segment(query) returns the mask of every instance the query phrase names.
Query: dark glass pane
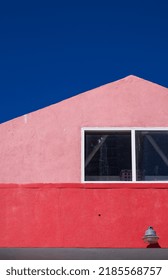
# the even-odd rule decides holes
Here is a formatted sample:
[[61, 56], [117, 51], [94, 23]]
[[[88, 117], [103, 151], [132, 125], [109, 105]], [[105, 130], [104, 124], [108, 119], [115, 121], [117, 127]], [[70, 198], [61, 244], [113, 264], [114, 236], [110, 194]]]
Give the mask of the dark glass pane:
[[136, 134], [136, 156], [137, 176], [137, 180], [140, 181], [164, 181], [168, 180], [168, 132], [166, 131], [137, 131]]
[[130, 131], [108, 131], [104, 132], [98, 131], [95, 132], [91, 131], [86, 131], [85, 134], [85, 180], [88, 181], [129, 181], [132, 179], [131, 164], [131, 135]]

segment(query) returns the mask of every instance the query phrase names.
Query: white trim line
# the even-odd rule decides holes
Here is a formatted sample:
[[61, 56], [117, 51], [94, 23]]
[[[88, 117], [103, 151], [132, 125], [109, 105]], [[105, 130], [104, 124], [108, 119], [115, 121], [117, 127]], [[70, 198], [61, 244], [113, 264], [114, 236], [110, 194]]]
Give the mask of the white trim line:
[[84, 166], [85, 161], [84, 163], [85, 159], [84, 153], [85, 151], [84, 147], [85, 141], [85, 131], [82, 127], [81, 132], [81, 182], [84, 183], [85, 183], [85, 164]]
[[135, 148], [136, 150], [135, 143], [135, 131], [133, 128], [131, 131], [131, 149], [132, 165], [132, 182], [136, 182], [136, 152]]
[[91, 131], [89, 130], [97, 131], [95, 130], [99, 131], [103, 131], [107, 130], [112, 131], [119, 131], [117, 130], [123, 131], [130, 130], [130, 131], [132, 130], [149, 131], [147, 130], [156, 131], [162, 130], [160, 131], [165, 131], [167, 130], [168, 132], [168, 127], [83, 127], [81, 128], [84, 132], [86, 130]]
[[114, 184], [112, 183], [119, 184], [124, 184], [122, 183], [127, 184], [134, 183], [139, 184], [143, 183], [144, 184], [162, 184], [160, 183], [164, 184], [168, 184], [168, 181], [133, 181], [135, 182], [131, 181], [81, 181], [81, 183], [85, 183], [88, 184], [86, 183], [93, 184], [97, 183], [100, 184]]

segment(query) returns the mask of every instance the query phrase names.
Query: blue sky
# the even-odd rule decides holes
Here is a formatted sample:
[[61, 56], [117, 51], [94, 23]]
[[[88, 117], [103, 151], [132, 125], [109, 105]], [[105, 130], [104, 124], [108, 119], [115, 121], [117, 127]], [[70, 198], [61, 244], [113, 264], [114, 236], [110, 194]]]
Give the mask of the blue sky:
[[105, 0], [101, 1], [72, 1], [36, 1], [6, 1], [0, 4], [0, 117], [1, 123], [10, 119], [52, 104], [85, 91], [119, 79], [132, 74], [168, 87], [168, 1], [157, 1], [145, 0], [137, 1], [109, 1]]

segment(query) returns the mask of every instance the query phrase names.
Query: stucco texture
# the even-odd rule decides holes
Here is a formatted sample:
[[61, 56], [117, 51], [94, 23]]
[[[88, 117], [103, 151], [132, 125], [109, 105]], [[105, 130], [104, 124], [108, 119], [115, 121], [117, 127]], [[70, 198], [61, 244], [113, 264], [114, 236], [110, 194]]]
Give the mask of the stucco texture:
[[168, 191], [165, 184], [162, 190], [156, 184], [154, 189], [151, 184], [146, 189], [134, 183], [133, 188], [129, 188], [130, 184], [124, 187], [120, 188], [114, 184], [99, 187], [96, 183], [93, 189], [93, 184], [47, 184], [13, 185], [0, 184], [0, 247], [36, 247], [89, 248], [146, 248], [147, 244], [142, 239], [148, 227], [153, 226], [159, 236], [159, 244], [161, 248], [168, 248], [168, 225], [167, 221], [168, 205]]
[[83, 93], [69, 99], [7, 122], [0, 125], [0, 183], [30, 183], [81, 182], [81, 127], [164, 127], [168, 126], [168, 89], [158, 85], [134, 76], [129, 76], [120, 80]]

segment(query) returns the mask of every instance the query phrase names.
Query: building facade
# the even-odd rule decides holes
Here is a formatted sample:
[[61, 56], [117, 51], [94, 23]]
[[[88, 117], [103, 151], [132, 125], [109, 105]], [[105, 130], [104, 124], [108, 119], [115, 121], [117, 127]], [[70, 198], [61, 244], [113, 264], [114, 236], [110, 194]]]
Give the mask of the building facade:
[[134, 76], [129, 76], [120, 80], [89, 91], [48, 107], [20, 117], [0, 125], [0, 228], [0, 247], [45, 247], [68, 248], [143, 248], [147, 246], [142, 239], [145, 231], [149, 226], [153, 226], [160, 238], [159, 243], [161, 248], [168, 248], [168, 154], [168, 89], [158, 85]]

